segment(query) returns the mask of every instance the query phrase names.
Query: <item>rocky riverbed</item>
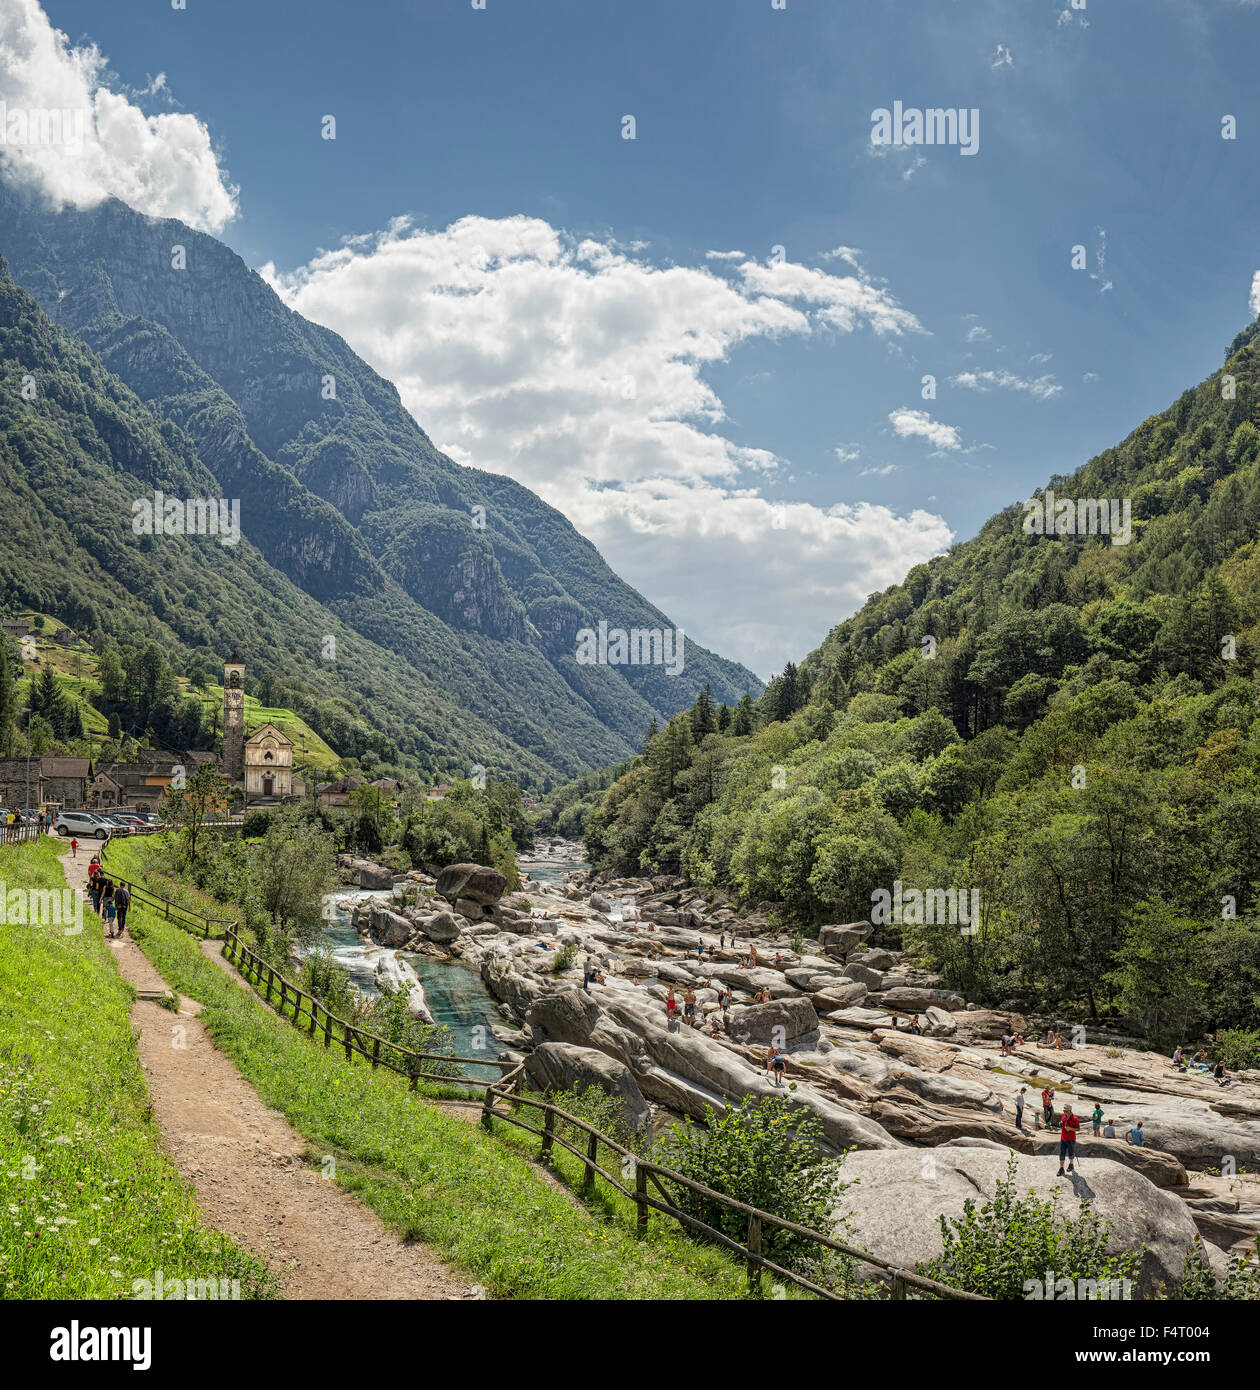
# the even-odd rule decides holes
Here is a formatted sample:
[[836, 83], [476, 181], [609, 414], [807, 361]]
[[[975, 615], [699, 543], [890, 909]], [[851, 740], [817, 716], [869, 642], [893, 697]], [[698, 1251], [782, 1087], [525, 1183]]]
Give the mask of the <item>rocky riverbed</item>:
[[[503, 876], [479, 866], [452, 866], [434, 875], [388, 876], [392, 895], [357, 904], [353, 924], [366, 943], [461, 961], [497, 1000], [504, 1024], [493, 1030], [503, 1055], [522, 1055], [538, 1088], [595, 1082], [619, 1097], [634, 1126], [703, 1114], [749, 1095], [780, 1095], [817, 1116], [839, 1176], [862, 1179], [838, 1201], [872, 1253], [927, 1258], [939, 1245], [938, 1213], [959, 1214], [965, 1196], [988, 1196], [1014, 1153], [1021, 1187], [1062, 1188], [1066, 1210], [1090, 1198], [1121, 1246], [1147, 1245], [1142, 1288], [1175, 1284], [1196, 1233], [1216, 1266], [1260, 1236], [1260, 1075], [1243, 1072], [1223, 1087], [1201, 1072], [1176, 1073], [1167, 1058], [1103, 1036], [1063, 1051], [1030, 1044], [1004, 1056], [998, 1039], [1007, 1031], [1031, 1035], [1042, 1021], [971, 1005], [889, 944], [875, 944], [869, 923], [832, 923], [797, 945], [769, 924], [769, 904], [749, 911], [671, 878], [619, 879], [578, 868], [560, 882], [531, 880], [505, 898]], [[1096, 1101], [1122, 1136], [1137, 1119], [1143, 1122], [1146, 1146], [1083, 1136], [1076, 1176], [1057, 1178], [1057, 1132], [1034, 1127], [1043, 1084], [1081, 1115], [1084, 1135]], [[697, 1027], [666, 1016], [665, 997], [672, 984], [681, 1009], [684, 990], [695, 990]], [[776, 1087], [764, 1065], [771, 1041], [786, 1053], [786, 1089]], [[379, 866], [347, 865], [363, 887], [382, 887]], [[548, 846], [552, 863], [580, 862], [580, 847]], [[1024, 1131], [1015, 1127], [1015, 1095], [1027, 1086]], [[587, 960], [604, 980], [582, 985]], [[567, 945], [577, 952], [563, 973], [556, 968]], [[719, 1005], [719, 988], [731, 991], [728, 1013]]]

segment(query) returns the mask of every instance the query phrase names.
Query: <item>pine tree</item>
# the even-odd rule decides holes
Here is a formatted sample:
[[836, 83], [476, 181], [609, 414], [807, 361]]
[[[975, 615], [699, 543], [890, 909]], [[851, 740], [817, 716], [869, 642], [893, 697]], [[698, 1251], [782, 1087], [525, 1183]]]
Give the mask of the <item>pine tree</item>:
[[754, 723], [754, 709], [751, 697], [746, 691], [741, 697], [738, 703], [732, 720], [731, 729], [732, 736], [738, 737], [748, 735], [753, 731]]
[[716, 727], [718, 732], [722, 733], [726, 733], [730, 726], [732, 719], [732, 710], [724, 703], [719, 707], [716, 717]]
[[714, 704], [710, 684], [706, 683], [691, 711], [691, 728], [693, 737], [698, 741], [715, 730]]

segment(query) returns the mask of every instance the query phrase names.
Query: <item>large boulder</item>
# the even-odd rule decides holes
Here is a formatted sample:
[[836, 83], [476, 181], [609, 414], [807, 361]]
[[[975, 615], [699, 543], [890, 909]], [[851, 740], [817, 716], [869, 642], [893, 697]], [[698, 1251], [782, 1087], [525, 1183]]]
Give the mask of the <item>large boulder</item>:
[[445, 867], [439, 873], [436, 880], [436, 892], [453, 903], [462, 898], [467, 898], [483, 906], [492, 906], [498, 903], [506, 887], [507, 879], [497, 869], [472, 864], [462, 863]]
[[882, 948], [866, 948], [852, 953], [847, 960], [853, 963], [863, 965], [870, 969], [883, 972], [892, 970], [897, 966], [899, 958], [892, 952]]
[[910, 987], [888, 988], [881, 995], [879, 1002], [882, 1007], [901, 1012], [925, 1012], [934, 1006], [944, 1010], [966, 1007], [963, 996], [947, 990]]
[[852, 964], [846, 963], [844, 972], [847, 978], [865, 985], [869, 991], [877, 992], [883, 990], [885, 985], [885, 973], [870, 967], [856, 963]]
[[[986, 1146], [942, 1146], [929, 1151], [910, 1149], [863, 1151], [850, 1154], [836, 1169], [837, 1179], [858, 1183], [837, 1196], [836, 1215], [847, 1215], [853, 1234], [847, 1238], [878, 1256], [910, 1269], [941, 1254], [940, 1217], [961, 1217], [966, 1200], [982, 1205], [995, 1194], [998, 1180], [1004, 1180], [1012, 1151]], [[1127, 1166], [1101, 1159], [1089, 1159], [1086, 1171], [1058, 1179], [1056, 1159], [1015, 1156], [1015, 1189], [1021, 1194], [1033, 1189], [1042, 1198], [1057, 1188], [1063, 1215], [1077, 1217], [1086, 1198], [1097, 1216], [1111, 1223], [1109, 1248], [1117, 1253], [1146, 1246], [1136, 1294], [1153, 1296], [1161, 1284], [1173, 1289], [1180, 1283], [1184, 1262], [1198, 1231], [1185, 1204]], [[862, 1272], [873, 1278], [877, 1271], [866, 1266]]]
[[924, 1032], [930, 1036], [948, 1036], [954, 1034], [957, 1030], [958, 1026], [952, 1014], [936, 1005], [930, 1005], [925, 1012], [925, 1016], [923, 1024]]
[[417, 916], [413, 919], [417, 930], [434, 944], [447, 944], [453, 941], [459, 936], [462, 929], [460, 923], [451, 912], [443, 910], [423, 916]]
[[773, 1043], [781, 1047], [792, 1040], [817, 1032], [819, 1025], [818, 1015], [809, 999], [800, 995], [761, 1004], [737, 1008], [731, 1011], [726, 1030], [729, 1037], [740, 1043]]
[[353, 859], [350, 864], [350, 868], [354, 872], [359, 888], [377, 890], [391, 888], [394, 882], [393, 872], [385, 866], [361, 859]]
[[631, 1128], [638, 1130], [650, 1123], [651, 1111], [631, 1071], [625, 1064], [595, 1049], [559, 1042], [544, 1042], [528, 1055], [525, 1064], [526, 1072], [539, 1088], [545, 1091], [566, 1091], [576, 1086], [599, 1088], [620, 1100], [624, 1119]]
[[844, 955], [860, 946], [872, 933], [871, 923], [864, 921], [852, 923], [824, 925], [819, 929], [818, 938], [825, 952], [830, 955]]
[[411, 921], [380, 903], [372, 903], [368, 915], [368, 932], [372, 939], [382, 946], [393, 948], [401, 947], [409, 941], [415, 929]]
[[817, 1012], [821, 1015], [837, 1010], [860, 1004], [866, 998], [868, 991], [865, 985], [855, 981], [850, 981], [845, 983], [833, 985], [825, 989], [811, 993], [810, 998]]

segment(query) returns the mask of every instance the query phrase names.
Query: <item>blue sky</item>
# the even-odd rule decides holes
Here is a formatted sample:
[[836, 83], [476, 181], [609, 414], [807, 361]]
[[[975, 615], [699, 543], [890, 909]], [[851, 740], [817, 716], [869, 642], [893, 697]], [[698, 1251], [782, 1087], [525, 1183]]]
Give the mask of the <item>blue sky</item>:
[[[516, 475], [566, 511], [624, 575], [702, 641], [766, 674], [811, 648], [866, 595], [1044, 481], [1107, 447], [1219, 365], [1228, 340], [1253, 316], [1247, 303], [1260, 258], [1257, 171], [1260, 107], [1254, 70], [1260, 6], [1229, 0], [1028, 0], [966, 4], [741, 0], [488, 0], [484, 12], [461, 0], [389, 5], [191, 0], [183, 13], [137, 0], [44, 0], [43, 10], [76, 52], [94, 43], [108, 62], [92, 78], [147, 114], [187, 112], [203, 125], [237, 212], [216, 231], [304, 312], [336, 329], [397, 384], [422, 425], [457, 458]], [[872, 151], [871, 112], [893, 104], [979, 109], [979, 152], [946, 147]], [[590, 405], [593, 379], [633, 377], [636, 399]], [[769, 282], [762, 271], [778, 245], [796, 280]], [[1069, 268], [1073, 245], [1088, 247], [1088, 270]], [[337, 140], [319, 138], [324, 115], [337, 116]], [[1224, 115], [1237, 117], [1237, 140], [1220, 139]], [[936, 376], [936, 399], [922, 399], [920, 379]], [[636, 117], [636, 139], [621, 138], [624, 115]]]

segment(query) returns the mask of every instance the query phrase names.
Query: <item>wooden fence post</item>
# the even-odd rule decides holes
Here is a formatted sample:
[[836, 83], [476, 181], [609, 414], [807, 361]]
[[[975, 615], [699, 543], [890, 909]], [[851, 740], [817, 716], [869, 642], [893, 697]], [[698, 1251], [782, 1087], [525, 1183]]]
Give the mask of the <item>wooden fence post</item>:
[[373, 1069], [377, 1068], [379, 1064], [379, 1059], [380, 1041], [378, 1036], [373, 1041], [372, 1056], [371, 1061]]
[[904, 1301], [907, 1297], [907, 1286], [900, 1270], [896, 1270], [893, 1274], [891, 1292], [889, 1297], [893, 1300]]
[[635, 1159], [635, 1183], [636, 1225], [639, 1235], [645, 1235], [647, 1230], [648, 1210], [646, 1199], [647, 1193], [647, 1170], [642, 1161]]
[[274, 968], [269, 966], [268, 969], [266, 985], [266, 1002], [270, 1006], [272, 991], [274, 986], [275, 974]]
[[747, 1266], [749, 1288], [750, 1292], [755, 1292], [760, 1287], [761, 1273], [761, 1264], [755, 1257], [761, 1255], [762, 1235], [762, 1221], [758, 1214], [749, 1217], [746, 1244], [749, 1255]]
[[347, 1061], [352, 1060], [351, 1027], [347, 1023], [343, 1023], [344, 1037], [344, 1045], [345, 1057]]
[[594, 1169], [598, 1154], [598, 1135], [593, 1132], [588, 1136], [587, 1155], [587, 1161], [584, 1167], [582, 1182], [582, 1190], [586, 1191], [593, 1182], [595, 1174]]
[[554, 1134], [553, 1123], [553, 1107], [549, 1102], [544, 1109], [544, 1128], [540, 1158], [544, 1160], [550, 1156]]
[[481, 1117], [481, 1124], [488, 1131], [492, 1130], [492, 1111], [495, 1094], [492, 1086], [487, 1086], [484, 1095]]

